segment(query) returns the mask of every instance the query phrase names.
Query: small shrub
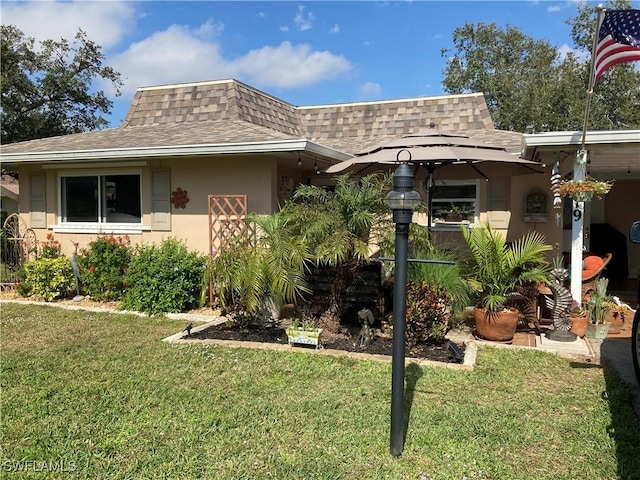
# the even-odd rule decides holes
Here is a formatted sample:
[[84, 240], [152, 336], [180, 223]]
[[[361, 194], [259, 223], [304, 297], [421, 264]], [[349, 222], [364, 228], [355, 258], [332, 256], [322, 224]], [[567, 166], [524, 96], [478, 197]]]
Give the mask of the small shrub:
[[60, 257], [56, 258], [40, 258], [26, 263], [24, 269], [25, 272], [24, 281], [19, 284], [18, 289], [18, 293], [25, 296], [35, 296], [43, 299], [49, 301], [67, 296], [70, 292], [74, 283], [73, 273], [71, 267], [70, 259], [66, 257]]
[[443, 288], [430, 285], [423, 281], [408, 281], [407, 291], [406, 336], [408, 347], [423, 343], [442, 343], [449, 327], [451, 298]]
[[124, 277], [132, 256], [128, 235], [123, 237], [110, 235], [101, 235], [94, 241], [90, 243], [86, 249], [82, 249], [81, 254], [76, 258], [80, 271], [81, 284], [83, 291], [95, 299], [103, 301], [120, 300], [124, 294], [125, 286]]
[[121, 304], [121, 308], [139, 311], [152, 315], [170, 312], [180, 312], [198, 306], [206, 261], [206, 257], [197, 253], [188, 251], [185, 244], [174, 238], [169, 238], [162, 241], [161, 245], [138, 245], [135, 250], [124, 279], [128, 287]]

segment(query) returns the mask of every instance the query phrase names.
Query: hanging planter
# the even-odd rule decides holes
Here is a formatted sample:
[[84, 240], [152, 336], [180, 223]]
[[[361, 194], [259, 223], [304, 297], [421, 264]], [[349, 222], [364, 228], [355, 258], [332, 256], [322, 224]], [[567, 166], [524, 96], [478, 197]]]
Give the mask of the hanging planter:
[[581, 181], [575, 180], [569, 180], [561, 182], [558, 188], [558, 192], [561, 197], [571, 198], [576, 201], [583, 202], [592, 200], [594, 195], [599, 198], [608, 193], [613, 185], [613, 181], [599, 181], [592, 178], [587, 178]]

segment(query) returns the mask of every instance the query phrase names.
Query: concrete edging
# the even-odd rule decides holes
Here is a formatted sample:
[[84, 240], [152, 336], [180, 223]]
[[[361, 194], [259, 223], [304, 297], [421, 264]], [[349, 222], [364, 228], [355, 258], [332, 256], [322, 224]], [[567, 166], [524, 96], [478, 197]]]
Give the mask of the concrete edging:
[[[388, 355], [378, 355], [329, 349], [311, 349], [282, 344], [243, 341], [210, 339], [200, 340], [188, 339], [186, 330], [162, 339], [162, 341], [175, 344], [212, 344], [230, 348], [247, 348], [304, 353], [337, 357], [344, 357], [362, 360], [368, 360], [391, 363], [392, 357]], [[406, 357], [405, 365], [413, 364], [424, 366], [444, 368], [466, 371], [473, 370], [476, 362], [477, 352], [477, 345], [475, 341], [469, 341], [466, 345], [463, 363], [450, 363], [418, 358]], [[225, 322], [225, 318], [219, 318], [215, 320], [193, 328], [192, 333], [198, 332]]]

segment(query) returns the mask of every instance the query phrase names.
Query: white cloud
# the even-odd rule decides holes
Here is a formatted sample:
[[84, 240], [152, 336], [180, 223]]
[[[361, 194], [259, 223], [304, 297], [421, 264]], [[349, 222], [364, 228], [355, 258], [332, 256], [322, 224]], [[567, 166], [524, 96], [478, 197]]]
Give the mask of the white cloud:
[[303, 44], [293, 45], [287, 40], [276, 47], [267, 46], [251, 51], [244, 56], [227, 64], [227, 71], [231, 75], [246, 79], [251, 83], [263, 87], [294, 88], [334, 79], [354, 68], [345, 57], [333, 54], [327, 51], [313, 51], [309, 45]]
[[569, 0], [563, 2], [548, 6], [547, 5], [546, 11], [549, 13], [554, 13], [559, 12], [566, 9], [575, 9], [577, 4], [583, 0]]
[[[153, 33], [141, 40], [128, 45], [122, 43], [127, 33], [137, 29], [136, 21], [139, 15], [133, 2], [106, 1], [1, 2], [2, 24], [14, 24], [28, 35], [40, 39], [64, 37], [71, 40], [79, 27], [86, 31], [88, 38], [101, 45], [106, 56], [105, 63], [121, 73], [124, 83], [121, 101], [133, 95], [137, 87], [230, 78], [236, 78], [261, 88], [296, 88], [335, 79], [352, 71], [355, 67], [343, 56], [327, 51], [315, 51], [310, 45], [285, 42], [274, 46], [266, 45], [235, 57], [225, 57], [220, 40], [225, 28], [223, 24], [210, 19], [197, 26], [173, 25]], [[302, 30], [311, 28], [315, 16], [299, 6], [295, 25]], [[112, 84], [98, 81], [97, 86], [110, 97], [114, 95]]]
[[588, 61], [590, 57], [590, 52], [586, 50], [575, 49], [566, 44], [562, 44], [558, 49], [559, 55], [559, 59], [562, 63], [565, 59], [569, 53], [573, 54], [578, 61], [583, 62]]
[[15, 25], [24, 32], [26, 36], [32, 37], [39, 41], [47, 39], [57, 40], [64, 38], [71, 41], [80, 27], [87, 33], [87, 37], [107, 51], [118, 44], [127, 33], [136, 27], [136, 15], [135, 4], [121, 1], [97, 2], [82, 1], [60, 2], [55, 1], [47, 2], [28, 2], [1, 2], [0, 7], [3, 24]]
[[560, 61], [564, 61], [564, 60], [567, 56], [570, 53], [574, 53], [574, 49], [566, 44], [562, 44], [558, 49], [558, 50], [560, 57]]
[[298, 30], [303, 31], [308, 30], [312, 28], [315, 17], [312, 12], [308, 12], [307, 11], [305, 15], [306, 6], [300, 5], [296, 14], [294, 18], [294, 22]]
[[219, 53], [219, 45], [211, 40], [212, 36], [222, 31], [222, 26], [209, 21], [194, 29], [181, 25], [173, 25], [164, 31], [156, 32], [142, 41], [133, 43], [124, 51], [109, 58], [109, 64], [122, 74], [125, 84], [122, 90], [123, 95], [132, 94], [138, 87], [171, 83], [205, 80], [215, 78], [224, 78], [223, 74], [216, 74], [226, 63]]
[[[238, 58], [225, 58], [217, 39], [211, 37], [222, 32], [223, 27], [210, 20], [195, 29], [180, 25], [173, 25], [163, 31], [155, 33], [141, 42], [131, 44], [127, 50], [109, 59], [109, 64], [122, 74], [125, 84], [122, 90], [124, 96], [131, 95], [139, 86], [145, 86], [228, 78], [236, 78], [260, 87], [293, 88], [333, 79], [352, 70], [352, 66], [346, 58], [327, 51], [314, 51], [309, 45], [303, 44], [296, 45], [286, 42], [274, 47], [266, 46], [253, 50]], [[107, 84], [103, 89], [108, 90]]]
[[329, 33], [332, 34], [336, 34], [340, 32], [340, 27], [338, 24], [334, 24], [333, 27], [330, 28]]
[[379, 98], [382, 92], [382, 88], [381, 88], [380, 84], [373, 82], [367, 82], [363, 84], [358, 88], [358, 97], [361, 99], [372, 99]]

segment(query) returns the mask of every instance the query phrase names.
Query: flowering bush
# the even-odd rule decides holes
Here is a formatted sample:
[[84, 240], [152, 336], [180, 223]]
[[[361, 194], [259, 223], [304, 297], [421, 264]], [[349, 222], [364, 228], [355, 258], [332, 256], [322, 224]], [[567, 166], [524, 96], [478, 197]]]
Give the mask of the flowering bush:
[[43, 258], [52, 259], [57, 258], [61, 256], [61, 246], [59, 241], [55, 240], [53, 233], [47, 233], [45, 242], [40, 242], [39, 247], [39, 251], [36, 251], [36, 256], [39, 258]]
[[80, 275], [82, 290], [96, 300], [108, 301], [121, 299], [124, 293], [125, 287], [124, 276], [131, 260], [130, 240], [128, 236], [101, 235], [86, 248], [81, 250], [81, 254], [76, 259], [81, 273]]
[[582, 181], [574, 180], [568, 180], [560, 183], [558, 192], [560, 196], [573, 198], [576, 201], [590, 201], [594, 195], [599, 198], [608, 193], [613, 185], [613, 181], [599, 181], [592, 178], [588, 178]]

